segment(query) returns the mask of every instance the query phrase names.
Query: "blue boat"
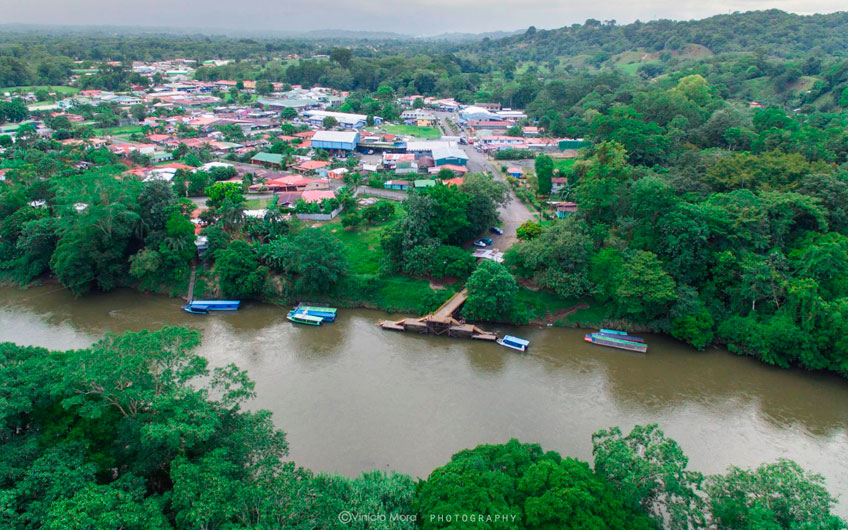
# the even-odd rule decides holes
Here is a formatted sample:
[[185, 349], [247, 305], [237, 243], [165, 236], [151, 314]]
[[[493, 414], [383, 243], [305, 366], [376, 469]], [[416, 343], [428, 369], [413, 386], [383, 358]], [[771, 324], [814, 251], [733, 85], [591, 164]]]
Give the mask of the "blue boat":
[[324, 322], [334, 322], [336, 317], [337, 310], [336, 308], [321, 306], [317, 306], [301, 304], [294, 310], [299, 313], [322, 318]]
[[611, 329], [607, 329], [601, 328], [599, 332], [604, 333], [618, 335], [626, 335], [629, 334], [625, 331], [615, 330]]
[[240, 301], [236, 300], [193, 300], [183, 307], [184, 310], [190, 313], [197, 314], [206, 314], [210, 311], [234, 311], [239, 309]]
[[525, 352], [529, 345], [529, 340], [523, 339], [509, 335], [506, 335], [502, 338], [498, 338], [496, 342], [503, 346], [523, 352]]
[[287, 319], [292, 322], [302, 324], [315, 326], [319, 326], [325, 321], [320, 317], [311, 315], [295, 310], [291, 310], [287, 315]]

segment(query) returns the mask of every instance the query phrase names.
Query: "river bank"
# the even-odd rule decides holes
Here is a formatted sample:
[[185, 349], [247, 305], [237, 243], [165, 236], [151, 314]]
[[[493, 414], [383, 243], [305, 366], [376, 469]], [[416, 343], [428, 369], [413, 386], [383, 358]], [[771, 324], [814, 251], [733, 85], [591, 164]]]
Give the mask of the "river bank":
[[201, 330], [204, 338], [199, 351], [214, 365], [233, 363], [247, 370], [256, 383], [257, 397], [251, 406], [272, 410], [275, 423], [288, 433], [293, 459], [309, 468], [352, 475], [371, 468], [392, 469], [423, 477], [459, 449], [516, 438], [591, 461], [591, 433], [616, 424], [627, 430], [633, 425], [655, 422], [684, 446], [693, 468], [709, 473], [722, 472], [729, 463], [751, 467], [782, 457], [793, 458], [804, 467], [824, 475], [832, 492], [848, 496], [848, 385], [836, 375], [779, 369], [714, 348], [700, 353], [664, 336], [648, 335], [652, 351], [644, 356], [585, 344], [581, 330], [538, 326], [489, 326], [493, 332], [518, 334], [532, 341], [527, 356], [486, 342], [380, 331], [375, 321], [399, 316], [371, 310], [342, 310], [336, 323], [318, 328], [291, 325], [280, 307], [248, 301], [239, 312], [201, 317], [180, 311], [181, 300], [125, 290], [76, 298], [57, 285], [25, 289], [0, 287], [0, 340], [60, 349], [85, 347], [107, 333], [175, 325]]

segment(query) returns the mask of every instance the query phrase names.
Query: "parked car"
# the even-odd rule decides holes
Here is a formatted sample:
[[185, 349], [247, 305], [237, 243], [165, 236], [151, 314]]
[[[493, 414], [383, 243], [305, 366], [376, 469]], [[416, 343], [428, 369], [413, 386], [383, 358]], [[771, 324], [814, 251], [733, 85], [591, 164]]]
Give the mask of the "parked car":
[[484, 243], [484, 244], [488, 246], [493, 244], [493, 240], [490, 238], [480, 238], [480, 241]]
[[473, 240], [473, 245], [480, 248], [484, 248], [487, 246], [489, 246], [482, 240], [475, 240], [474, 242]]
[[498, 227], [492, 227], [491, 229], [490, 227], [490, 232], [493, 233], [500, 235], [504, 235], [502, 234], [504, 233], [502, 229]]

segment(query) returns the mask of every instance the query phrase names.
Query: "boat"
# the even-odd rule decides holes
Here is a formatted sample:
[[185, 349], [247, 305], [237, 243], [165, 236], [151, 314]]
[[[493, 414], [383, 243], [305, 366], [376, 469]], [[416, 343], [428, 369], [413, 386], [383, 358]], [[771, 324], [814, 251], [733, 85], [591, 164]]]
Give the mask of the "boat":
[[236, 300], [191, 300], [188, 304], [181, 307], [185, 311], [194, 314], [207, 314], [211, 311], [234, 311], [239, 309], [240, 301]]
[[645, 341], [643, 338], [634, 336], [627, 334], [622, 335], [618, 334], [614, 334], [605, 332], [599, 332], [595, 334], [597, 335], [604, 336], [609, 338], [613, 338], [627, 340], [633, 342], [637, 342], [644, 343]]
[[308, 325], [319, 326], [324, 322], [323, 317], [314, 316], [301, 312], [294, 310], [287, 313], [287, 318], [290, 322]]
[[629, 334], [625, 331], [610, 329], [601, 328], [599, 331], [600, 333], [604, 333], [618, 335], [625, 335]]
[[614, 338], [597, 333], [585, 334], [584, 340], [591, 343], [614, 348], [643, 353], [647, 352], [647, 345], [643, 343], [626, 340], [624, 337], [618, 338]]
[[332, 307], [318, 306], [300, 304], [295, 310], [299, 313], [304, 313], [308, 315], [320, 317], [326, 322], [334, 322], [336, 317], [337, 309]]
[[510, 335], [506, 335], [502, 338], [499, 338], [495, 341], [500, 345], [523, 352], [525, 352], [529, 345], [529, 341], [527, 340], [516, 337]]

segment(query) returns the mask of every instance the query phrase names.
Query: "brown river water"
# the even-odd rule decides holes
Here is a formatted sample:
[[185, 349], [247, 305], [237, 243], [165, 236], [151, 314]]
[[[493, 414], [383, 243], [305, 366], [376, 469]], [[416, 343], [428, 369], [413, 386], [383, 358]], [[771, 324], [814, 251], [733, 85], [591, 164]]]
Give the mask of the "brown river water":
[[181, 312], [179, 300], [122, 291], [77, 299], [54, 285], [24, 290], [0, 286], [0, 340], [57, 349], [83, 348], [108, 333], [181, 324], [204, 332], [199, 352], [216, 365], [233, 362], [248, 371], [257, 384], [254, 407], [272, 410], [275, 423], [288, 434], [293, 460], [312, 469], [354, 475], [371, 468], [390, 469], [423, 477], [457, 451], [483, 443], [502, 443], [513, 437], [591, 462], [591, 434], [599, 429], [619, 424], [625, 431], [635, 424], [656, 422], [683, 446], [692, 468], [708, 473], [722, 472], [729, 464], [748, 467], [785, 456], [826, 477], [829, 489], [842, 497], [838, 513], [848, 515], [848, 381], [831, 375], [779, 369], [717, 349], [700, 353], [664, 336], [646, 336], [650, 346], [647, 356], [586, 344], [581, 330], [533, 327], [488, 329], [516, 334], [532, 341], [527, 355], [491, 343], [382, 331], [374, 323], [388, 316], [378, 311], [341, 309], [337, 322], [319, 327], [296, 326], [286, 320], [283, 308], [260, 304], [244, 304], [239, 312], [199, 316]]

